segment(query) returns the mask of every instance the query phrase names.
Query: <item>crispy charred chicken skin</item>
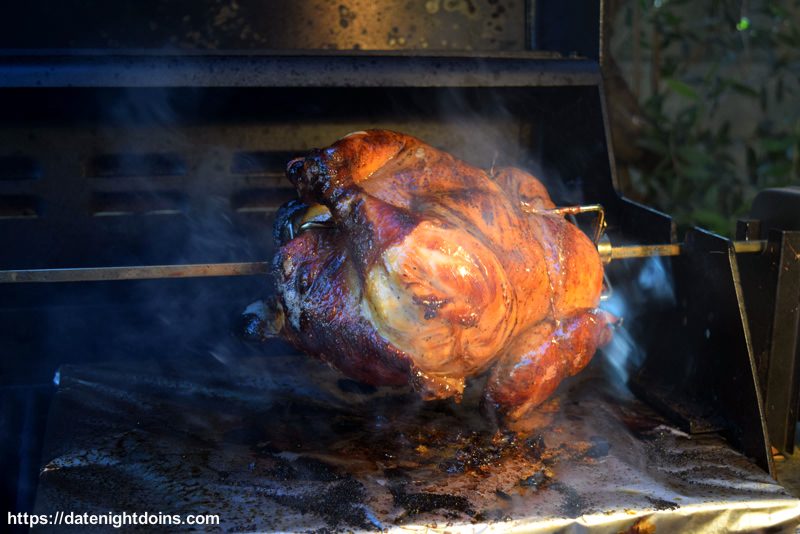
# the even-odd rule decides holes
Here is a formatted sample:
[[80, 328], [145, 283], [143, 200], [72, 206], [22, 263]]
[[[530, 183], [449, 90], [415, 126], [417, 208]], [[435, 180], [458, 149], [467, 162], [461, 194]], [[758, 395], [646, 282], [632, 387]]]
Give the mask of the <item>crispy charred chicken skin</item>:
[[412, 385], [424, 399], [460, 398], [466, 379], [488, 372], [485, 403], [506, 419], [517, 420], [546, 399], [563, 379], [585, 368], [598, 346], [610, 340], [613, 317], [598, 309], [604, 267], [592, 242], [577, 228], [562, 217], [545, 211], [554, 206], [541, 182], [515, 167], [497, 170], [492, 176], [410, 136], [390, 131], [353, 132], [331, 146], [288, 163], [287, 174], [301, 197], [281, 207], [274, 232], [279, 246], [274, 263], [277, 288], [277, 329], [295, 346], [357, 380], [374, 385]]

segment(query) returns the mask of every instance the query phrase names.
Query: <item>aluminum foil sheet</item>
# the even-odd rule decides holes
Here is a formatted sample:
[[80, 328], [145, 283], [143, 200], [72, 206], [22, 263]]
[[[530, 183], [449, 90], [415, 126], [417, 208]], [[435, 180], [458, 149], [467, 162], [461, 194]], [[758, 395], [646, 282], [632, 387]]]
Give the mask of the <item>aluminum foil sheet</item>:
[[644, 405], [613, 386], [600, 361], [561, 388], [530, 422], [524, 435], [499, 431], [478, 413], [479, 384], [469, 390], [461, 406], [450, 402], [421, 403], [407, 390], [378, 390], [345, 379], [323, 365], [298, 355], [258, 358], [221, 367], [207, 362], [114, 364], [90, 367], [63, 366], [58, 375], [59, 387], [50, 415], [35, 512], [143, 512], [171, 514], [219, 514], [223, 531], [256, 531], [523, 532], [746, 532], [769, 527], [791, 531], [800, 520], [800, 502], [716, 435], [688, 436], [671, 426]]

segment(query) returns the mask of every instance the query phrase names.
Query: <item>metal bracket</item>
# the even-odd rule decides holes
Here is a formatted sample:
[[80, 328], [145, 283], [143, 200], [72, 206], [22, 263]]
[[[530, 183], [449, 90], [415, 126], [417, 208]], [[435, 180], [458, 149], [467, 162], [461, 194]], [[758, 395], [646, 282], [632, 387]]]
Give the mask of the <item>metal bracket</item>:
[[[764, 401], [758, 375], [744, 294], [735, 245], [729, 240], [700, 229], [688, 231], [679, 256], [672, 260], [677, 302], [674, 310], [662, 316], [658, 328], [651, 331], [653, 338], [644, 340], [646, 357], [637, 377], [639, 389], [647, 399], [649, 392], [662, 391], [662, 399], [680, 406], [696, 405], [697, 409], [673, 411], [673, 415], [684, 413], [704, 414], [704, 419], [719, 427], [733, 445], [774, 476], [774, 469], [765, 417]], [[687, 428], [692, 428], [693, 421], [685, 421]], [[696, 428], [707, 426], [701, 421]]]
[[[739, 262], [743, 274], [743, 283], [756, 361], [765, 404], [766, 418], [772, 445], [783, 453], [790, 454], [794, 451], [800, 392], [800, 239], [800, 231], [772, 230], [762, 229], [767, 232], [767, 244], [764, 254], [758, 256], [740, 257]], [[745, 238], [759, 235], [761, 228], [758, 220], [739, 221], [736, 237]]]

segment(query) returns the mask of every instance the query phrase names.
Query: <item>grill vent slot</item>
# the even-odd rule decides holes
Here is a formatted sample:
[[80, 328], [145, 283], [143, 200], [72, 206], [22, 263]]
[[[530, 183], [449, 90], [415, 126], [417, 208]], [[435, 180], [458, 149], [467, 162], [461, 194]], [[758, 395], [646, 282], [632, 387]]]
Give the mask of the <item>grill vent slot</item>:
[[93, 193], [91, 200], [91, 211], [94, 216], [156, 215], [170, 215], [184, 212], [188, 203], [187, 195], [178, 191], [155, 192], [131, 192]]
[[249, 213], [272, 212], [277, 210], [281, 205], [289, 200], [297, 198], [297, 194], [293, 189], [285, 188], [276, 189], [254, 188], [240, 191], [233, 196], [232, 203], [233, 209], [241, 213]]
[[298, 150], [300, 151], [259, 151], [239, 152], [234, 154], [231, 166], [231, 173], [251, 175], [276, 174], [283, 175], [288, 161], [308, 151]]
[[42, 172], [40, 165], [32, 158], [23, 156], [5, 156], [0, 158], [0, 181], [11, 181], [40, 179]]
[[27, 195], [0, 195], [0, 219], [13, 219], [36, 218], [41, 215], [41, 199], [35, 196]]
[[185, 160], [177, 154], [171, 153], [146, 153], [140, 154], [123, 153], [119, 154], [105, 154], [96, 156], [89, 160], [86, 169], [86, 176], [91, 177], [107, 178], [122, 177], [153, 176], [182, 176], [186, 174], [187, 168]]

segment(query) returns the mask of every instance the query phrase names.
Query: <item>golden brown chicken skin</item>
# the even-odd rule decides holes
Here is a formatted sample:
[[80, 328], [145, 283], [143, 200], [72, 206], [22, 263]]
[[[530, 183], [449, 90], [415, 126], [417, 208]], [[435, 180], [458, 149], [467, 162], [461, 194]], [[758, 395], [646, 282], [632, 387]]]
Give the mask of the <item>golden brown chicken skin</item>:
[[[301, 198], [283, 207], [275, 225], [279, 248], [274, 261], [281, 333], [296, 346], [358, 380], [375, 385], [411, 384], [425, 399], [460, 397], [467, 379], [489, 371], [485, 399], [502, 415], [513, 420], [524, 416], [549, 396], [563, 379], [584, 368], [598, 347], [609, 340], [612, 317], [597, 309], [604, 271], [598, 253], [587, 236], [561, 216], [546, 212], [554, 206], [542, 184], [531, 175], [514, 168], [500, 169], [491, 176], [411, 136], [382, 130], [351, 133], [331, 146], [290, 162], [286, 172]], [[289, 220], [298, 232], [281, 232]]]

